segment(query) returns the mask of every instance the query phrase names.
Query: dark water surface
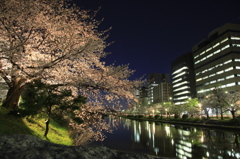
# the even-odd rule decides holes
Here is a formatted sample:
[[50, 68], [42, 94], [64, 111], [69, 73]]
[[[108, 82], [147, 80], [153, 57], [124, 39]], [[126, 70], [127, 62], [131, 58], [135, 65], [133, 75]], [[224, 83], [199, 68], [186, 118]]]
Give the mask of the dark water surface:
[[[176, 125], [156, 122], [143, 121], [139, 121], [122, 118], [113, 119], [108, 117], [107, 122], [111, 123], [113, 126], [118, 125], [118, 129], [113, 131], [113, 133], [106, 133], [107, 138], [102, 142], [95, 142], [90, 145], [94, 146], [98, 146], [102, 145], [114, 149], [121, 150], [131, 152], [137, 152], [149, 154], [164, 157], [184, 159], [240, 159], [240, 149], [239, 145], [240, 139], [240, 132], [220, 129], [212, 129], [201, 127], [193, 127], [180, 125]], [[114, 120], [118, 120], [114, 124]]]

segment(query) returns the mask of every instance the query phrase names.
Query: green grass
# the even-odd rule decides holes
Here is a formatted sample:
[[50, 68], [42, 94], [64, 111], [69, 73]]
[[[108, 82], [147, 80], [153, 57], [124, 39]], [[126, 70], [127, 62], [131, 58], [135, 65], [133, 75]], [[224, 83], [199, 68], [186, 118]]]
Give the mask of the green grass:
[[70, 138], [67, 126], [63, 124], [61, 124], [55, 120], [51, 120], [50, 122], [49, 131], [47, 137], [48, 138], [44, 137], [45, 127], [45, 119], [40, 117], [32, 117], [24, 118], [18, 117], [11, 115], [8, 114], [8, 110], [4, 108], [0, 107], [0, 134], [26, 134], [36, 136], [44, 140], [46, 140], [54, 143], [68, 145], [73, 145], [73, 140]]

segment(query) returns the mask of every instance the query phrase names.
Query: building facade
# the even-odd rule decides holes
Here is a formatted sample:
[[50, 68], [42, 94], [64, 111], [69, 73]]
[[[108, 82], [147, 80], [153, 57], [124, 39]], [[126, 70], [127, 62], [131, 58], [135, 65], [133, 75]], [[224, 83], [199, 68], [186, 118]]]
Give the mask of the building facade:
[[153, 73], [148, 75], [148, 89], [147, 93], [148, 99], [148, 105], [154, 104], [155, 103], [168, 102], [171, 97], [172, 99], [172, 84], [170, 81], [170, 76], [169, 74]]
[[196, 79], [196, 89], [198, 98], [201, 98], [204, 94], [209, 92], [216, 87], [224, 88], [227, 91], [235, 91], [240, 90], [240, 24], [225, 24], [225, 25], [213, 31], [209, 34], [208, 38], [195, 45], [192, 49], [194, 61], [194, 68]]
[[191, 53], [187, 53], [183, 55], [174, 60], [171, 64], [173, 91], [173, 102], [177, 105], [184, 103], [184, 99], [185, 100], [189, 98], [194, 98], [196, 97], [195, 80], [194, 68], [193, 61], [193, 54]]

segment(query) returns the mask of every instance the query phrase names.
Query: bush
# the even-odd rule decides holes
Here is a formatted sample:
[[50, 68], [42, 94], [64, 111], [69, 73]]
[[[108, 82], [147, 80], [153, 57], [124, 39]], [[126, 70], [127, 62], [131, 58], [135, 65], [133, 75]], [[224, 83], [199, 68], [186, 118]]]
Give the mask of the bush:
[[178, 119], [180, 116], [178, 114], [174, 114], [174, 119]]
[[182, 117], [183, 120], [186, 120], [188, 118], [188, 114], [183, 114]]
[[225, 124], [229, 125], [234, 126], [239, 126], [240, 124], [240, 118], [234, 118], [236, 119], [231, 119]]
[[156, 119], [160, 119], [162, 117], [159, 115], [155, 115], [154, 119], [155, 118]]

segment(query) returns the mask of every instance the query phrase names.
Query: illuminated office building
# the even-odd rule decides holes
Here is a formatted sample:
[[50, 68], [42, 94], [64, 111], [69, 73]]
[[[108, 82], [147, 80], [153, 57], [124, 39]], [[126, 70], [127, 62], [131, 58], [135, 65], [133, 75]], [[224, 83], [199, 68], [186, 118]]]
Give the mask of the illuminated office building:
[[177, 105], [184, 103], [184, 99], [185, 100], [189, 98], [194, 98], [196, 97], [195, 80], [194, 67], [193, 62], [193, 58], [192, 53], [187, 53], [183, 55], [174, 60], [171, 64], [172, 75], [173, 91], [173, 102]]
[[227, 91], [233, 91], [240, 90], [240, 24], [226, 24], [221, 27], [211, 32], [208, 36], [208, 38], [195, 45], [192, 49], [194, 61], [194, 67], [196, 78], [196, 86], [197, 96], [201, 99], [202, 94], [209, 92], [217, 86], [223, 88]]
[[170, 81], [170, 76], [169, 74], [153, 73], [148, 75], [148, 105], [156, 103], [167, 102], [172, 98], [172, 84]]

